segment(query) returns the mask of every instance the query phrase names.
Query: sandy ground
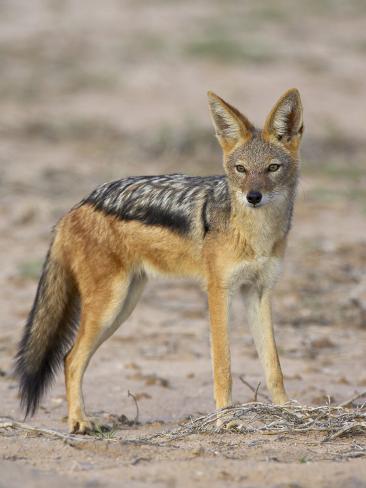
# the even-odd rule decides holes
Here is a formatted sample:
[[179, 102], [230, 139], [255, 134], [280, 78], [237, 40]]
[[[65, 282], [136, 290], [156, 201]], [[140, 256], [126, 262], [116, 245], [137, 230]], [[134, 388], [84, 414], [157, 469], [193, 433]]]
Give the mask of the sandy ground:
[[[365, 350], [366, 340], [366, 267], [365, 116], [366, 80], [364, 23], [366, 11], [360, 2], [309, 2], [307, 7], [290, 8], [290, 2], [230, 2], [230, 8], [217, 1], [158, 2], [106, 1], [11, 1], [0, 2], [0, 53], [2, 72], [0, 83], [0, 280], [1, 292], [0, 351], [0, 417], [22, 418], [18, 407], [17, 386], [11, 375], [12, 357], [35, 292], [39, 270], [49, 242], [50, 229], [59, 217], [98, 183], [132, 174], [148, 174], [177, 171], [195, 174], [221, 173], [220, 153], [213, 136], [206, 106], [205, 92], [209, 87], [236, 104], [259, 125], [275, 100], [289, 86], [298, 86], [303, 96], [306, 118], [303, 172], [284, 273], [275, 295], [276, 334], [288, 392], [299, 403], [314, 405], [341, 402], [366, 388]], [[366, 487], [366, 459], [352, 457], [356, 446], [366, 447], [366, 436], [343, 437], [322, 445], [322, 435], [275, 436], [231, 434], [197, 435], [160, 446], [137, 446], [127, 441], [152, 432], [168, 429], [213, 409], [206, 296], [194, 282], [169, 280], [148, 283], [141, 302], [129, 320], [96, 354], [86, 374], [85, 391], [88, 412], [103, 421], [116, 424], [110, 438], [97, 438], [73, 446], [58, 440], [9, 432], [0, 435], [0, 487], [32, 486], [139, 486], [355, 487]], [[238, 295], [233, 302], [231, 329], [235, 402], [250, 402], [253, 393], [240, 382], [240, 375], [255, 386], [264, 380], [245, 320], [245, 311]], [[65, 431], [66, 400], [61, 373], [31, 424]], [[134, 420], [136, 408], [128, 390], [138, 399], [140, 425], [129, 426], [117, 420], [123, 415]]]

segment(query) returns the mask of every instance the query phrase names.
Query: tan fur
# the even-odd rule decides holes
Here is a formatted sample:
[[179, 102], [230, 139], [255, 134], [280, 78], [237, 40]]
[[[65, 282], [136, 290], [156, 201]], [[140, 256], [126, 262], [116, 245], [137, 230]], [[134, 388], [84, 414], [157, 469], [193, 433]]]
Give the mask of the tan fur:
[[[184, 236], [160, 226], [150, 226], [134, 221], [124, 221], [97, 211], [87, 204], [72, 210], [59, 222], [52, 250], [52, 258], [61, 264], [73, 278], [80, 295], [81, 305], [80, 325], [74, 345], [65, 359], [65, 376], [69, 414], [69, 427], [71, 432], [85, 432], [93, 428], [92, 422], [86, 417], [82, 392], [82, 379], [91, 357], [98, 348], [132, 312], [142, 292], [147, 276], [152, 275], [191, 276], [199, 280], [207, 291], [211, 325], [211, 344], [216, 408], [223, 408], [231, 403], [231, 384], [230, 351], [228, 333], [228, 312], [231, 292], [236, 288], [240, 288], [247, 303], [248, 317], [255, 342], [265, 373], [266, 381], [275, 403], [287, 402], [273, 331], [271, 312], [271, 291], [277, 279], [285, 250], [288, 229], [285, 224], [287, 199], [294, 196], [285, 192], [283, 198], [256, 211], [241, 205], [241, 194], [233, 198], [230, 220], [224, 229], [215, 230], [203, 238], [198, 230]], [[224, 153], [224, 166], [229, 175], [229, 160], [235, 150], [250, 141], [254, 133], [254, 127], [239, 111], [210, 92], [209, 97], [217, 134]], [[283, 121], [275, 119], [277, 108], [294, 94], [291, 90], [281, 98], [267, 119], [262, 135], [263, 139], [279, 144], [295, 158], [294, 171], [296, 171], [297, 157], [302, 119], [295, 119], [295, 135], [280, 142], [275, 136]], [[237, 193], [244, 193], [253, 187], [271, 191], [271, 177], [249, 174]], [[269, 163], [263, 156], [263, 164]]]

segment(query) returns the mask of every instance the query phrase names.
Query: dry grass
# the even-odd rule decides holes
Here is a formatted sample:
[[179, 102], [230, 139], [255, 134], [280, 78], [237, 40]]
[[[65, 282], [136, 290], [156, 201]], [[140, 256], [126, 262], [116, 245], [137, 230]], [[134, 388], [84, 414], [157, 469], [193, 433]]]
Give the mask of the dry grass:
[[327, 405], [315, 407], [302, 406], [295, 403], [291, 403], [281, 406], [259, 402], [252, 402], [230, 407], [208, 415], [200, 417], [174, 430], [156, 434], [147, 438], [143, 438], [136, 440], [141, 442], [148, 441], [167, 441], [179, 439], [193, 434], [204, 433], [219, 433], [231, 431], [244, 434], [260, 433], [268, 435], [305, 433], [320, 432], [325, 434], [323, 442], [329, 441], [344, 435], [366, 434], [366, 406], [348, 409], [340, 406], [333, 406]]
[[[249, 403], [228, 407], [216, 412], [195, 419], [175, 429], [124, 441], [135, 445], [144, 444], [157, 445], [184, 438], [190, 435], [204, 433], [218, 434], [226, 432], [233, 432], [243, 434], [284, 435], [288, 434], [321, 433], [325, 435], [321, 442], [327, 442], [342, 436], [351, 436], [366, 434], [366, 404], [355, 408], [346, 408], [342, 406], [336, 406], [326, 405], [314, 407], [304, 406], [291, 402], [283, 406], [255, 401]], [[95, 440], [95, 436], [87, 437], [65, 434], [54, 430], [39, 428], [3, 417], [0, 421], [0, 431], [6, 435], [9, 431], [49, 437], [69, 443], [82, 441]], [[355, 399], [366, 395], [366, 391], [341, 405], [352, 403]], [[113, 431], [113, 436], [108, 436], [108, 440], [119, 440], [114, 436], [117, 432]], [[105, 439], [105, 436], [97, 436], [98, 439]]]

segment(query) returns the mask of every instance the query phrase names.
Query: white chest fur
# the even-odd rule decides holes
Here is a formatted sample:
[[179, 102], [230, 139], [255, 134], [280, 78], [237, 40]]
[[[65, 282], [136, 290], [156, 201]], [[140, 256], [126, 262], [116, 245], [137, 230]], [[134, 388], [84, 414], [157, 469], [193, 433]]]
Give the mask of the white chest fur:
[[277, 257], [269, 257], [261, 256], [252, 260], [244, 261], [237, 264], [231, 269], [227, 278], [230, 289], [234, 289], [242, 285], [259, 288], [272, 288], [274, 285], [281, 271], [282, 259]]

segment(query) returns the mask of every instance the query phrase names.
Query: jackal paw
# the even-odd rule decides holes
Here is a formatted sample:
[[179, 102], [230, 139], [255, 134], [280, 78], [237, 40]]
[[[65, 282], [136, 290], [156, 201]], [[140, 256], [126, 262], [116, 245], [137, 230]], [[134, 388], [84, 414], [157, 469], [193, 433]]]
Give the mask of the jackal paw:
[[290, 401], [286, 393], [282, 393], [273, 396], [273, 403], [276, 405], [283, 405]]
[[73, 434], [90, 434], [98, 430], [98, 427], [96, 423], [86, 417], [82, 417], [84, 418], [70, 418], [68, 422], [69, 426], [69, 432]]

